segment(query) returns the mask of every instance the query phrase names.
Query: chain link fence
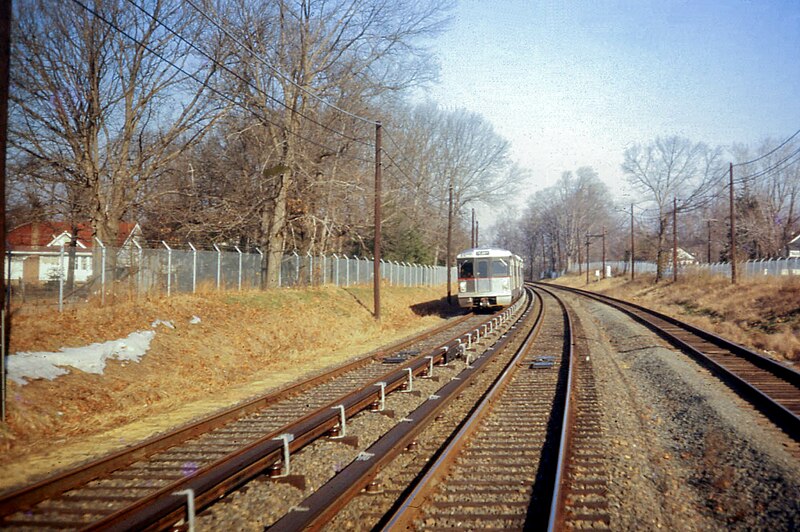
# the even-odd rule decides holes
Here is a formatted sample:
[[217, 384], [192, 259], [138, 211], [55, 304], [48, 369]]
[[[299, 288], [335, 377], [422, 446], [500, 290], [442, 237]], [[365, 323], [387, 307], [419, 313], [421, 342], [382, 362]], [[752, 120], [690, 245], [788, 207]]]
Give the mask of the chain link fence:
[[[745, 277], [770, 276], [800, 276], [800, 257], [752, 260], [744, 262], [737, 262], [737, 276]], [[715, 263], [678, 264], [678, 275], [685, 274], [689, 275], [702, 273], [716, 275], [731, 276], [731, 264], [724, 262]], [[606, 261], [605, 264], [608, 272], [612, 275], [626, 275], [630, 273], [630, 261]], [[635, 273], [656, 273], [657, 266], [655, 262], [635, 261]], [[598, 261], [589, 263], [589, 275], [594, 275], [598, 272], [602, 275], [603, 262]], [[570, 273], [585, 272], [586, 264], [579, 265], [575, 264], [568, 269]], [[664, 277], [671, 277], [673, 272], [671, 262], [664, 267]]]
[[[41, 304], [64, 306], [99, 299], [102, 305], [115, 298], [159, 295], [167, 297], [175, 293], [193, 293], [199, 290], [218, 290], [233, 291], [257, 289], [262, 286], [264, 254], [242, 252], [237, 246], [232, 250], [199, 250], [189, 243], [189, 249], [175, 249], [165, 244], [160, 248], [144, 248], [137, 245], [121, 248], [106, 247], [98, 241], [94, 252], [85, 249], [45, 248], [9, 252], [5, 257], [8, 295], [10, 305]], [[287, 287], [333, 285], [346, 287], [373, 283], [374, 278], [373, 259], [336, 254], [318, 256], [294, 252], [283, 256], [279, 271], [279, 287]], [[380, 278], [389, 285], [407, 287], [445, 284], [448, 280], [446, 267], [380, 260]]]

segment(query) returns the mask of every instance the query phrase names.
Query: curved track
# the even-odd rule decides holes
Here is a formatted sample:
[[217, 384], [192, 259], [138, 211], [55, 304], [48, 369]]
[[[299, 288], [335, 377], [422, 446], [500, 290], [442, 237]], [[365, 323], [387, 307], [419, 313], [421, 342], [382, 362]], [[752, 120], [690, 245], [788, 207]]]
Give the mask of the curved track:
[[553, 294], [546, 293], [542, 296], [543, 316], [519, 348], [508, 366], [455, 436], [403, 500], [399, 502], [393, 515], [385, 521], [385, 530], [410, 528], [426, 530], [453, 529], [540, 529], [547, 525], [552, 498], [559, 495], [555, 489], [557, 453], [564, 420], [563, 412], [568, 406], [566, 396], [573, 357], [570, 319], [566, 309]]
[[697, 361], [709, 369], [768, 417], [779, 427], [795, 440], [800, 440], [800, 372], [714, 334], [671, 317], [632, 303], [595, 293], [567, 287], [547, 284], [542, 286], [566, 291], [604, 303], [629, 315], [655, 332], [680, 349], [694, 357]]

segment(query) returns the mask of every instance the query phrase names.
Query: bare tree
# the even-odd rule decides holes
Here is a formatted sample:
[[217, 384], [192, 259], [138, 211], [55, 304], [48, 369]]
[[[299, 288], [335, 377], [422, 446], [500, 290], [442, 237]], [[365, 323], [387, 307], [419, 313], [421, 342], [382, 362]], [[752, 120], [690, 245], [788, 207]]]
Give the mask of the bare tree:
[[153, 0], [146, 11], [122, 0], [98, 0], [87, 6], [77, 3], [24, 0], [14, 3], [15, 13], [11, 101], [12, 125], [9, 136], [14, 152], [35, 162], [24, 177], [53, 185], [63, 215], [72, 220], [88, 217], [98, 238], [113, 245], [116, 241], [119, 223], [145, 199], [142, 194], [170, 168], [170, 164], [205, 132], [216, 115], [205, 96], [206, 88], [214, 74], [214, 61], [197, 61], [189, 45], [175, 36], [176, 31], [192, 41], [202, 30], [178, 0]]
[[[221, 17], [231, 40], [230, 62], [234, 67], [230, 82], [265, 130], [270, 147], [264, 150], [261, 163], [263, 173], [260, 235], [259, 241], [268, 249], [265, 280], [268, 285], [277, 285], [280, 261], [293, 227], [287, 224], [294, 215], [299, 220], [311, 220], [306, 211], [313, 209], [303, 192], [314, 186], [317, 178], [331, 175], [330, 161], [341, 157], [351, 150], [357, 155], [370, 157], [368, 145], [357, 141], [372, 137], [373, 124], [355, 119], [353, 114], [335, 111], [321, 102], [348, 102], [347, 109], [353, 109], [352, 101], [370, 101], [387, 91], [397, 91], [429, 80], [434, 72], [429, 54], [419, 43], [419, 39], [434, 35], [441, 30], [446, 1], [427, 2], [372, 0], [339, 0], [332, 2], [317, 0], [281, 0], [269, 4], [240, 0]], [[320, 128], [325, 130], [325, 142], [318, 142]], [[360, 153], [353, 145], [362, 145]], [[293, 213], [293, 206], [301, 209]]]
[[658, 212], [658, 219], [656, 231], [658, 242], [656, 283], [662, 278], [666, 259], [665, 244], [669, 218], [672, 208], [673, 198], [678, 198], [684, 211], [700, 207], [709, 201], [712, 193], [725, 175], [720, 164], [720, 150], [710, 148], [703, 143], [696, 143], [684, 138], [673, 136], [664, 138], [659, 137], [645, 146], [636, 144], [625, 150], [622, 168], [630, 183], [647, 195], [647, 199], [654, 203]]

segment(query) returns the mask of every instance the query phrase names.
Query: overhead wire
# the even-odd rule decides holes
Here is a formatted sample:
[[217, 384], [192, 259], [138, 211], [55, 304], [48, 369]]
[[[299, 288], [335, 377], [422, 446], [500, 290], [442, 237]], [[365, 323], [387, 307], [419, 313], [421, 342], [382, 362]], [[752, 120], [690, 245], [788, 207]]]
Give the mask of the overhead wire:
[[[288, 110], [292, 110], [286, 103], [266, 92], [228, 67], [184, 37], [167, 24], [149, 12], [132, 0], [126, 1], [153, 20], [201, 55], [239, 80], [263, 96]], [[332, 133], [347, 139], [364, 145], [370, 147], [375, 145], [361, 139], [347, 135], [316, 120], [297, 110], [293, 110], [294, 113]]]
[[225, 28], [221, 26], [212, 18], [196, 5], [193, 0], [185, 0], [189, 5], [215, 27], [221, 31], [238, 45], [247, 51], [255, 58], [278, 76], [297, 88], [304, 93], [323, 104], [344, 114], [358, 120], [374, 125], [378, 123], [378, 121], [361, 116], [341, 108], [319, 96], [299, 84], [281, 72], [267, 61], [258, 55], [257, 53], [234, 36]]
[[293, 136], [318, 147], [332, 152], [341, 157], [362, 162], [371, 163], [373, 161], [349, 155], [342, 155], [340, 151], [306, 137], [271, 120], [264, 116], [258, 115], [250, 108], [213, 87], [208, 84], [207, 82], [197, 78], [194, 74], [188, 72], [183, 68], [154, 50], [149, 46], [127, 32], [95, 10], [86, 5], [80, 0], [71, 0], [76, 4], [130, 40], [143, 48], [188, 77], [220, 96], [230, 103], [245, 110], [255, 114], [259, 120], [277, 127], [282, 128], [289, 134]]
[[[391, 134], [387, 131], [386, 133], [385, 131], [385, 136], [387, 137], [397, 150], [397, 151], [402, 153], [402, 149], [395, 140]], [[409, 164], [410, 168], [419, 175], [422, 175], [422, 172], [417, 169], [413, 164]]]
[[794, 134], [789, 137], [780, 144], [767, 153], [760, 156], [754, 159], [740, 163], [737, 163], [733, 165], [735, 167], [748, 165], [754, 163], [763, 159], [774, 153], [788, 143], [793, 139], [800, 133], [800, 128]]
[[[426, 190], [421, 189], [417, 189], [418, 185], [414, 180], [399, 164], [386, 150], [382, 150], [382, 152], [393, 164], [392, 168], [396, 168], [410, 186], [411, 186], [418, 192], [420, 192], [426, 196], [430, 199], [436, 201], [440, 201], [443, 199], [437, 196]], [[387, 171], [389, 171], [389, 167], [386, 167]]]
[[779, 161], [775, 163], [770, 167], [752, 174], [739, 178], [741, 181], [750, 180], [769, 174], [775, 171], [780, 170], [794, 162], [789, 160], [800, 154], [800, 147]]

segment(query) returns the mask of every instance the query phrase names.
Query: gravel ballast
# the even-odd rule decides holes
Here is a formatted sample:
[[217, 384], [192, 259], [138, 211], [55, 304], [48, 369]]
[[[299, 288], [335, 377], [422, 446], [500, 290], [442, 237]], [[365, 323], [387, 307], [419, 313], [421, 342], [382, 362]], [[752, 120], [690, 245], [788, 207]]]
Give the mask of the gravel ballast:
[[790, 452], [796, 445], [728, 388], [690, 358], [667, 345], [650, 331], [619, 312], [598, 303], [567, 296], [580, 321], [592, 354], [598, 387], [604, 406], [605, 435], [608, 439], [611, 480], [609, 496], [613, 510], [612, 529], [658, 528], [690, 530], [747, 529], [757, 528], [798, 529], [800, 523], [800, 465]]

